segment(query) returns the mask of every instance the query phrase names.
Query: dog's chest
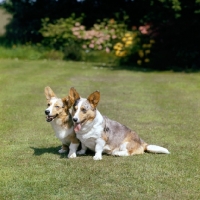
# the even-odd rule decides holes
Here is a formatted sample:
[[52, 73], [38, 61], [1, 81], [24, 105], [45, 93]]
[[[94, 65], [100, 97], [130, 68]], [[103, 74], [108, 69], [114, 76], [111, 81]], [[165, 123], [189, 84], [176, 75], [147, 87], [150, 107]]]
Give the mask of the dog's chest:
[[95, 151], [95, 148], [96, 142], [95, 142], [97, 138], [91, 137], [86, 139], [86, 137], [85, 139], [82, 135], [78, 135], [77, 133], [77, 138], [88, 148], [94, 151]]
[[70, 129], [66, 127], [56, 123], [57, 122], [53, 121], [51, 123], [53, 129], [54, 129], [56, 137], [60, 139], [61, 140], [65, 139], [67, 136], [73, 132], [73, 127], [70, 128]]
[[78, 133], [76, 133], [77, 137], [85, 146], [94, 151], [95, 151], [96, 141], [99, 137], [100, 139], [103, 130], [102, 126], [98, 125], [100, 126], [95, 127], [95, 125], [91, 130], [84, 134]]

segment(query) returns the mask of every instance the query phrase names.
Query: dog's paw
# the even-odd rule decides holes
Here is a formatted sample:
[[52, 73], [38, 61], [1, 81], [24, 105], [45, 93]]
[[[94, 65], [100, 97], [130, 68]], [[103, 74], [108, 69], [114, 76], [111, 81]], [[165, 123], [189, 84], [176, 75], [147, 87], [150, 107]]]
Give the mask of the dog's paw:
[[84, 155], [86, 151], [85, 150], [81, 150], [76, 152], [78, 153], [76, 154], [80, 155]]
[[68, 154], [68, 158], [76, 158], [76, 153], [74, 153], [70, 154], [72, 155]]
[[93, 160], [102, 160], [102, 156], [100, 155], [95, 155], [93, 158]]
[[61, 154], [66, 153], [68, 151], [66, 150], [60, 149], [58, 152]]
[[114, 156], [129, 156], [128, 152], [126, 151], [116, 151], [111, 154]]

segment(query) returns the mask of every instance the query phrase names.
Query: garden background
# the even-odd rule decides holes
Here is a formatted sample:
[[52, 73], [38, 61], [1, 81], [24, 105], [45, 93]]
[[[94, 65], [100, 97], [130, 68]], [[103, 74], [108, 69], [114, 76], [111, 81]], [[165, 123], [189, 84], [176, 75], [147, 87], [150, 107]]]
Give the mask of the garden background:
[[39, 57], [51, 59], [61, 59], [89, 61], [102, 61], [114, 65], [133, 68], [134, 67], [162, 70], [199, 70], [200, 62], [200, 37], [199, 32], [200, 0], [181, 0], [153, 0], [149, 1], [145, 0], [59, 0], [46, 0], [42, 1], [36, 0], [5, 0], [0, 5], [13, 16], [6, 26], [6, 31], [5, 35], [1, 37], [0, 44], [6, 47], [16, 48], [20, 45], [31, 47], [43, 53], [43, 56], [36, 56], [36, 60]]
[[[199, 0], [186, 1], [170, 0], [80, 0], [6, 0], [1, 2], [0, 17], [0, 164], [0, 199], [5, 200], [41, 199], [60, 200], [89, 200], [156, 199], [168, 200], [173, 199], [192, 200], [200, 199], [200, 158], [200, 147], [199, 143], [200, 135], [200, 111], [199, 40]], [[167, 155], [146, 153], [142, 155], [125, 157], [116, 157], [103, 155], [103, 160], [96, 162], [92, 159], [94, 152], [88, 151], [86, 156], [79, 156], [74, 159], [67, 159], [67, 154], [58, 154], [61, 144], [55, 136], [52, 127], [45, 120], [46, 99], [44, 93], [44, 86], [50, 86], [59, 97], [65, 97], [72, 86], [85, 98], [95, 90], [100, 90], [101, 98], [98, 108], [102, 114], [127, 126], [138, 133], [140, 137], [150, 144], [156, 144], [168, 148], [171, 154]]]

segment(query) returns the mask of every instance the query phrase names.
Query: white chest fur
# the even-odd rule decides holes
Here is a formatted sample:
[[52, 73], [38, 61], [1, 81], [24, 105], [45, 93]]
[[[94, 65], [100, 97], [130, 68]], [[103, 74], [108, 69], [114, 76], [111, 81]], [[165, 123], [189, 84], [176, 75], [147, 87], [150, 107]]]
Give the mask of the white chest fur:
[[61, 125], [59, 119], [57, 119], [53, 120], [52, 122], [50, 122], [52, 126], [53, 130], [54, 129], [56, 137], [64, 144], [69, 144], [70, 142], [70, 141], [67, 137], [71, 134], [73, 133], [73, 126], [69, 129], [70, 128]]
[[103, 118], [101, 114], [100, 114], [98, 110], [97, 111], [96, 116], [94, 120], [88, 124], [86, 123], [82, 129], [78, 132], [76, 133], [77, 137], [85, 146], [94, 151], [95, 150], [96, 142], [97, 139], [100, 138], [103, 130]]

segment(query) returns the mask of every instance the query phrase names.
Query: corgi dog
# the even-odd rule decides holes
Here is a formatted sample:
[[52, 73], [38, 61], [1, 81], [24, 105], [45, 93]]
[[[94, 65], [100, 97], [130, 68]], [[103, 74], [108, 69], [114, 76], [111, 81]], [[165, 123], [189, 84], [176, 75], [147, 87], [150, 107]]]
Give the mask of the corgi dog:
[[85, 154], [86, 149], [88, 148], [95, 151], [94, 160], [102, 160], [102, 153], [106, 153], [115, 156], [128, 156], [138, 154], [143, 154], [145, 151], [155, 153], [160, 153], [169, 154], [169, 151], [165, 148], [155, 145], [150, 145], [143, 141], [137, 134], [137, 133], [125, 126], [104, 116], [97, 110], [97, 106], [100, 99], [100, 92], [96, 91], [90, 94], [88, 98], [82, 98], [74, 88], [71, 88], [69, 94], [69, 100], [73, 106], [72, 113], [74, 125], [74, 129], [76, 133], [77, 138], [81, 141], [82, 149], [77, 153], [81, 154]]
[[46, 88], [45, 86], [45, 94], [47, 102], [47, 108], [45, 109], [46, 121], [50, 123], [55, 132], [56, 137], [62, 142], [62, 146], [60, 150], [59, 149], [59, 153], [66, 153], [69, 147], [69, 151], [68, 158], [75, 158], [76, 156], [76, 152], [80, 143], [75, 134], [73, 124], [72, 117], [69, 110], [71, 106], [68, 97], [62, 98], [62, 99], [57, 97], [51, 88], [47, 86]]

